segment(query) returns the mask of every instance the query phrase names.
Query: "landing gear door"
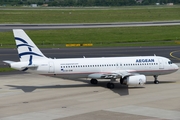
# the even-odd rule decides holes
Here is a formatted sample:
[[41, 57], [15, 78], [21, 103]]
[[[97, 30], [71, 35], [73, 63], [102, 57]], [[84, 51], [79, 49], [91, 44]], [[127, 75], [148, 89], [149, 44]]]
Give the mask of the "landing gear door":
[[54, 73], [54, 68], [55, 70], [54, 66], [54, 62], [50, 61], [49, 64], [49, 73]]
[[159, 69], [164, 69], [163, 59], [159, 58], [158, 61], [159, 59]]

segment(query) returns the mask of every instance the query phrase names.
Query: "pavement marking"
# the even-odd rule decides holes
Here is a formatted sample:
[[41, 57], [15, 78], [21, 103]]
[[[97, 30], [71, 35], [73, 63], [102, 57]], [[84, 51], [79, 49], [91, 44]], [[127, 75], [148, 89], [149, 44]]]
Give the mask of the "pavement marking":
[[173, 55], [173, 53], [180, 52], [180, 50], [176, 50], [178, 51], [172, 51], [170, 54], [171, 57], [175, 59], [180, 60], [180, 58]]
[[131, 114], [135, 115], [139, 115], [151, 117], [154, 117], [162, 119], [168, 119], [179, 120], [180, 118], [180, 112], [172, 110], [167, 110], [156, 108], [145, 107], [139, 106], [129, 105], [131, 106], [118, 107], [116, 108], [106, 109], [106, 111], [117, 112]]

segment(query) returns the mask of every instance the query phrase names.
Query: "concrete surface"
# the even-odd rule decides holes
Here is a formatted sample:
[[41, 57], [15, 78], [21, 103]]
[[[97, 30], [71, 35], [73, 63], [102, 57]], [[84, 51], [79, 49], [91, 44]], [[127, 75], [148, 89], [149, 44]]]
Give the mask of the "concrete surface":
[[163, 76], [159, 76], [160, 84], [157, 85], [153, 84], [153, 77], [147, 77], [148, 81], [144, 87], [132, 87], [122, 86], [117, 83], [115, 85], [116, 88], [112, 90], [106, 88], [106, 81], [102, 81], [97, 85], [93, 85], [89, 84], [89, 80], [83, 79], [75, 80], [68, 80], [43, 76], [32, 74], [26, 74], [0, 75], [0, 120], [57, 120], [90, 120], [94, 119], [99, 120], [121, 120], [119, 119], [128, 120], [165, 120], [167, 119], [180, 120], [180, 80], [179, 73], [180, 75], [180, 70], [175, 73], [168, 75]]

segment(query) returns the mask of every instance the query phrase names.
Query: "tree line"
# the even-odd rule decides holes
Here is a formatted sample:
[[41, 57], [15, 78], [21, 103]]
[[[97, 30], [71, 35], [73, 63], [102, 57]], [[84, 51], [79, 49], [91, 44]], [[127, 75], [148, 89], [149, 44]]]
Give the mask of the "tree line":
[[155, 5], [156, 3], [165, 4], [169, 3], [180, 4], [180, 0], [142, 0], [142, 2], [136, 2], [139, 0], [0, 0], [0, 5], [13, 5], [11, 6], [18, 5], [26, 5], [35, 4], [39, 5], [48, 4], [48, 6], [125, 6], [142, 5]]

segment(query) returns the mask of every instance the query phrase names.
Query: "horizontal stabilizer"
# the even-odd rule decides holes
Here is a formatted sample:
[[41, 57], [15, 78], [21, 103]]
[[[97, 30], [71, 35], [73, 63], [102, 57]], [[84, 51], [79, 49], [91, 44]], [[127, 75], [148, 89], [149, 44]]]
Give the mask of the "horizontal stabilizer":
[[33, 65], [29, 65], [21, 67], [22, 69], [27, 68], [37, 68], [38, 66], [39, 65], [31, 64]]
[[4, 61], [2, 61], [8, 64], [14, 63], [16, 61], [12, 61], [6, 60]]

